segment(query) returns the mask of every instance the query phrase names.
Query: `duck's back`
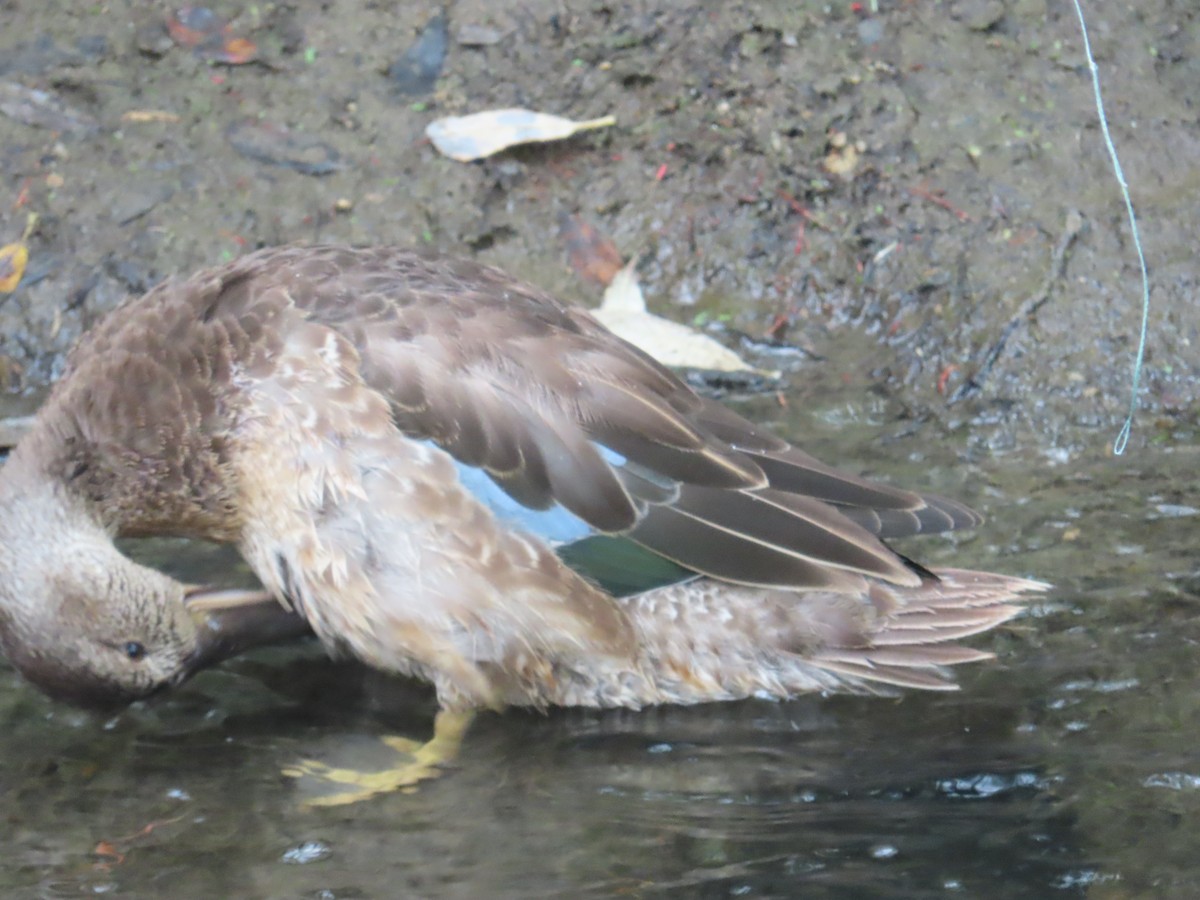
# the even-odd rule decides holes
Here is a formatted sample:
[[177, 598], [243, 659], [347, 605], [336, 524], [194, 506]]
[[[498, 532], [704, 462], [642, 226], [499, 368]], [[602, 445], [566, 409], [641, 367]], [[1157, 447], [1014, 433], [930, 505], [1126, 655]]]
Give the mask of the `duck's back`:
[[[778, 610], [784, 643], [824, 647], [832, 636], [868, 644], [904, 608], [904, 590], [939, 598], [933, 607], [993, 606], [932, 641], [980, 630], [1012, 614], [1004, 602], [1032, 583], [989, 582], [987, 604], [978, 599], [977, 583], [947, 597], [933, 574], [890, 551], [881, 538], [975, 525], [979, 518], [958, 503], [883, 486], [834, 470], [691, 390], [657, 362], [601, 327], [587, 313], [479, 264], [399, 249], [320, 246], [265, 250], [183, 281], [170, 281], [117, 309], [78, 345], [31, 442], [42, 463], [92, 501], [115, 532], [185, 534], [237, 542], [266, 585], [301, 608], [321, 637], [378, 665], [427, 676], [460, 702], [585, 702], [641, 704], [657, 699], [705, 699], [705, 690], [656, 694], [653, 653], [670, 655], [686, 633], [648, 634], [656, 619], [699, 622], [714, 635], [735, 609], [757, 635]], [[713, 698], [767, 689], [769, 675], [711, 693]], [[805, 592], [817, 591], [833, 617], [804, 614]], [[623, 590], [600, 574], [605, 568], [629, 582]], [[872, 667], [843, 661], [859, 678]], [[871, 585], [889, 586], [886, 603]]]

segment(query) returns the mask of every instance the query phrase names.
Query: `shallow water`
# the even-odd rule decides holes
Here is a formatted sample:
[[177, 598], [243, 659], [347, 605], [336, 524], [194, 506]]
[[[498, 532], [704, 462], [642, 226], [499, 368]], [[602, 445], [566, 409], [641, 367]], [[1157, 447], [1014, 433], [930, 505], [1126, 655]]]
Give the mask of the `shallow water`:
[[[279, 771], [300, 757], [383, 762], [375, 736], [394, 733], [423, 738], [430, 730], [433, 699], [424, 688], [327, 661], [313, 648], [268, 651], [207, 674], [164, 701], [105, 721], [45, 701], [7, 672], [0, 673], [0, 776], [6, 826], [0, 890], [6, 897], [127, 896], [364, 897], [738, 896], [873, 897], [1190, 896], [1200, 887], [1190, 821], [1200, 806], [1194, 723], [1197, 570], [1189, 552], [1196, 523], [1196, 452], [1169, 443], [1110, 459], [1106, 432], [1084, 450], [993, 449], [964, 423], [904, 420], [902, 408], [825, 363], [789, 392], [786, 410], [772, 397], [741, 404], [823, 456], [891, 480], [960, 497], [984, 510], [990, 521], [973, 536], [915, 541], [904, 548], [928, 563], [981, 567], [1053, 580], [1057, 590], [1009, 628], [983, 640], [1000, 658], [963, 671], [961, 693], [883, 698], [819, 698], [621, 712], [506, 713], [477, 720], [456, 769], [416, 792], [326, 811], [303, 810], [299, 789]], [[235, 576], [229, 555], [168, 544], [136, 548], [192, 578]]]
[[[662, 4], [459, 0], [451, 23], [493, 23], [510, 36], [493, 48], [453, 47], [437, 97], [395, 100], [382, 76], [430, 18], [428, 4], [269, 4], [222, 9], [267, 51], [266, 65], [211, 68], [188, 49], [163, 44], [164, 7], [119, 0], [103, 4], [9, 2], [0, 48], [2, 74], [96, 119], [95, 133], [70, 135], [0, 115], [0, 245], [18, 238], [31, 210], [42, 215], [21, 289], [0, 302], [0, 387], [39, 385], [55, 373], [72, 338], [125, 294], [257, 244], [316, 239], [422, 243], [475, 254], [573, 299], [597, 299], [562, 262], [558, 217], [580, 211], [642, 261], [643, 281], [655, 309], [685, 322], [699, 313], [760, 335], [786, 309], [797, 340], [818, 323], [890, 336], [850, 340], [794, 374], [785, 409], [767, 397], [743, 405], [831, 462], [971, 502], [990, 517], [976, 534], [906, 544], [919, 560], [1044, 577], [1058, 588], [1023, 619], [981, 641], [999, 660], [963, 671], [960, 694], [736, 704], [643, 712], [487, 715], [474, 726], [457, 769], [415, 794], [311, 813], [280, 769], [302, 757], [378, 759], [378, 734], [427, 735], [434, 706], [429, 692], [328, 662], [312, 650], [270, 651], [210, 673], [164, 701], [105, 722], [49, 703], [0, 666], [0, 896], [357, 897], [741, 896], [876, 897], [1200, 896], [1194, 827], [1200, 801], [1200, 763], [1195, 752], [1197, 451], [1168, 430], [1195, 419], [1197, 132], [1193, 100], [1200, 29], [1193, 2], [1086, 3], [1115, 137], [1136, 199], [1155, 283], [1145, 402], [1130, 454], [1109, 456], [1115, 424], [1087, 431], [1122, 404], [1136, 325], [1135, 272], [1069, 4], [991, 2], [847, 4], [814, 3]], [[581, 118], [616, 112], [620, 128], [466, 167], [440, 158], [421, 138], [434, 116], [518, 104]], [[952, 393], [1051, 271], [1052, 250], [1075, 206], [1088, 223], [1047, 303], [1019, 329], [984, 387], [982, 406], [945, 407], [938, 383]], [[346, 165], [319, 179], [242, 156], [228, 136], [249, 121], [330, 143]], [[238, 577], [229, 555], [165, 543], [136, 549], [194, 580]], [[825, 179], [821, 165], [835, 134], [867, 145], [855, 179]], [[879, 383], [944, 418], [916, 421]], [[173, 112], [181, 121], [125, 121], [136, 110]], [[806, 231], [793, 195], [816, 214]]]

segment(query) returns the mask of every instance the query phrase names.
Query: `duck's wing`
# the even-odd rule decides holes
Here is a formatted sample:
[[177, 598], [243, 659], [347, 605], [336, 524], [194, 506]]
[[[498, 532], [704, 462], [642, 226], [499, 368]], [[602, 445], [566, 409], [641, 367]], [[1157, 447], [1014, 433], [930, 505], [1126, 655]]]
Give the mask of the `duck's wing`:
[[863, 574], [897, 584], [917, 585], [927, 574], [890, 550], [879, 538], [974, 525], [980, 518], [955, 502], [881, 485], [831, 468], [716, 403], [703, 399], [652, 358], [615, 336], [585, 312], [490, 268], [466, 261], [388, 249], [307, 248], [276, 250], [248, 258], [228, 279], [221, 302], [250, 306], [281, 294], [311, 321], [333, 328], [356, 348], [363, 380], [389, 402], [396, 427], [411, 439], [431, 442], [453, 456], [462, 479], [503, 518], [563, 545], [597, 534], [622, 535], [685, 569], [733, 582], [789, 588], [860, 589]]

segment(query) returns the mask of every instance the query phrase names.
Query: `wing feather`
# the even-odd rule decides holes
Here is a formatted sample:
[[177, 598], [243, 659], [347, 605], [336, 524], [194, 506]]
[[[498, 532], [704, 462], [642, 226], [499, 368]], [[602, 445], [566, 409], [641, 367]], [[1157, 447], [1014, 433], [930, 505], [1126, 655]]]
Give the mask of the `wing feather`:
[[603, 328], [588, 314], [494, 270], [468, 261], [387, 248], [309, 248], [273, 252], [250, 279], [231, 278], [226, 292], [241, 293], [246, 306], [280, 291], [311, 321], [338, 330], [359, 352], [364, 382], [390, 402], [396, 426], [407, 436], [433, 442], [463, 464], [481, 468], [516, 501], [534, 510], [562, 506], [601, 533], [627, 533], [642, 545], [689, 568], [724, 580], [797, 588], [857, 589], [843, 574], [870, 575], [901, 586], [918, 583], [923, 575], [879, 539], [973, 526], [980, 518], [958, 503], [887, 486], [832, 468], [715, 402], [700, 398], [663, 366]]

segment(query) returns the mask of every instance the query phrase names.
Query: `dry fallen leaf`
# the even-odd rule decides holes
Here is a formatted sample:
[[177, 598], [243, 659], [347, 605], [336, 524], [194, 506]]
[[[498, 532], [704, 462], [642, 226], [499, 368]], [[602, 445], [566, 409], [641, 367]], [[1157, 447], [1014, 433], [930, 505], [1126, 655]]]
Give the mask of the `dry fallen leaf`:
[[634, 269], [635, 259], [617, 272], [606, 291], [601, 306], [592, 311], [593, 316], [613, 332], [667, 366], [729, 372], [751, 372], [776, 377], [778, 373], [766, 373], [749, 365], [736, 354], [715, 340], [684, 325], [649, 313]]
[[99, 841], [92, 851], [93, 855], [100, 858], [100, 866], [122, 865], [126, 858], [125, 854], [119, 851], [111, 842], [105, 841]]
[[251, 41], [244, 38], [229, 38], [224, 42], [221, 52], [218, 56], [218, 60], [233, 65], [240, 65], [256, 60], [258, 55], [258, 47]]
[[865, 147], [862, 142], [850, 143], [845, 132], [833, 131], [830, 137], [827, 154], [823, 161], [823, 166], [827, 172], [848, 180], [852, 178], [858, 165], [860, 156]]
[[258, 57], [258, 49], [254, 41], [233, 35], [232, 26], [207, 7], [189, 6], [182, 7], [168, 17], [166, 25], [170, 37], [180, 46], [191, 48], [202, 58], [231, 65], [240, 65], [255, 61]]
[[16, 290], [24, 273], [28, 260], [28, 249], [25, 242], [32, 233], [38, 219], [38, 215], [30, 213], [27, 218], [26, 228], [20, 239], [16, 242], [0, 247], [0, 293], [9, 294]]
[[579, 215], [565, 215], [560, 219], [559, 236], [567, 250], [570, 265], [582, 277], [607, 288], [623, 265], [621, 256], [614, 242]]
[[484, 158], [507, 148], [524, 143], [560, 140], [582, 131], [616, 125], [615, 117], [611, 116], [578, 122], [560, 117], [519, 108], [486, 111], [459, 117], [447, 117], [433, 121], [426, 128], [425, 134], [442, 154], [458, 161], [467, 162]]
[[28, 249], [23, 243], [13, 243], [0, 248], [0, 293], [11, 293], [15, 291], [23, 275], [28, 259]]

